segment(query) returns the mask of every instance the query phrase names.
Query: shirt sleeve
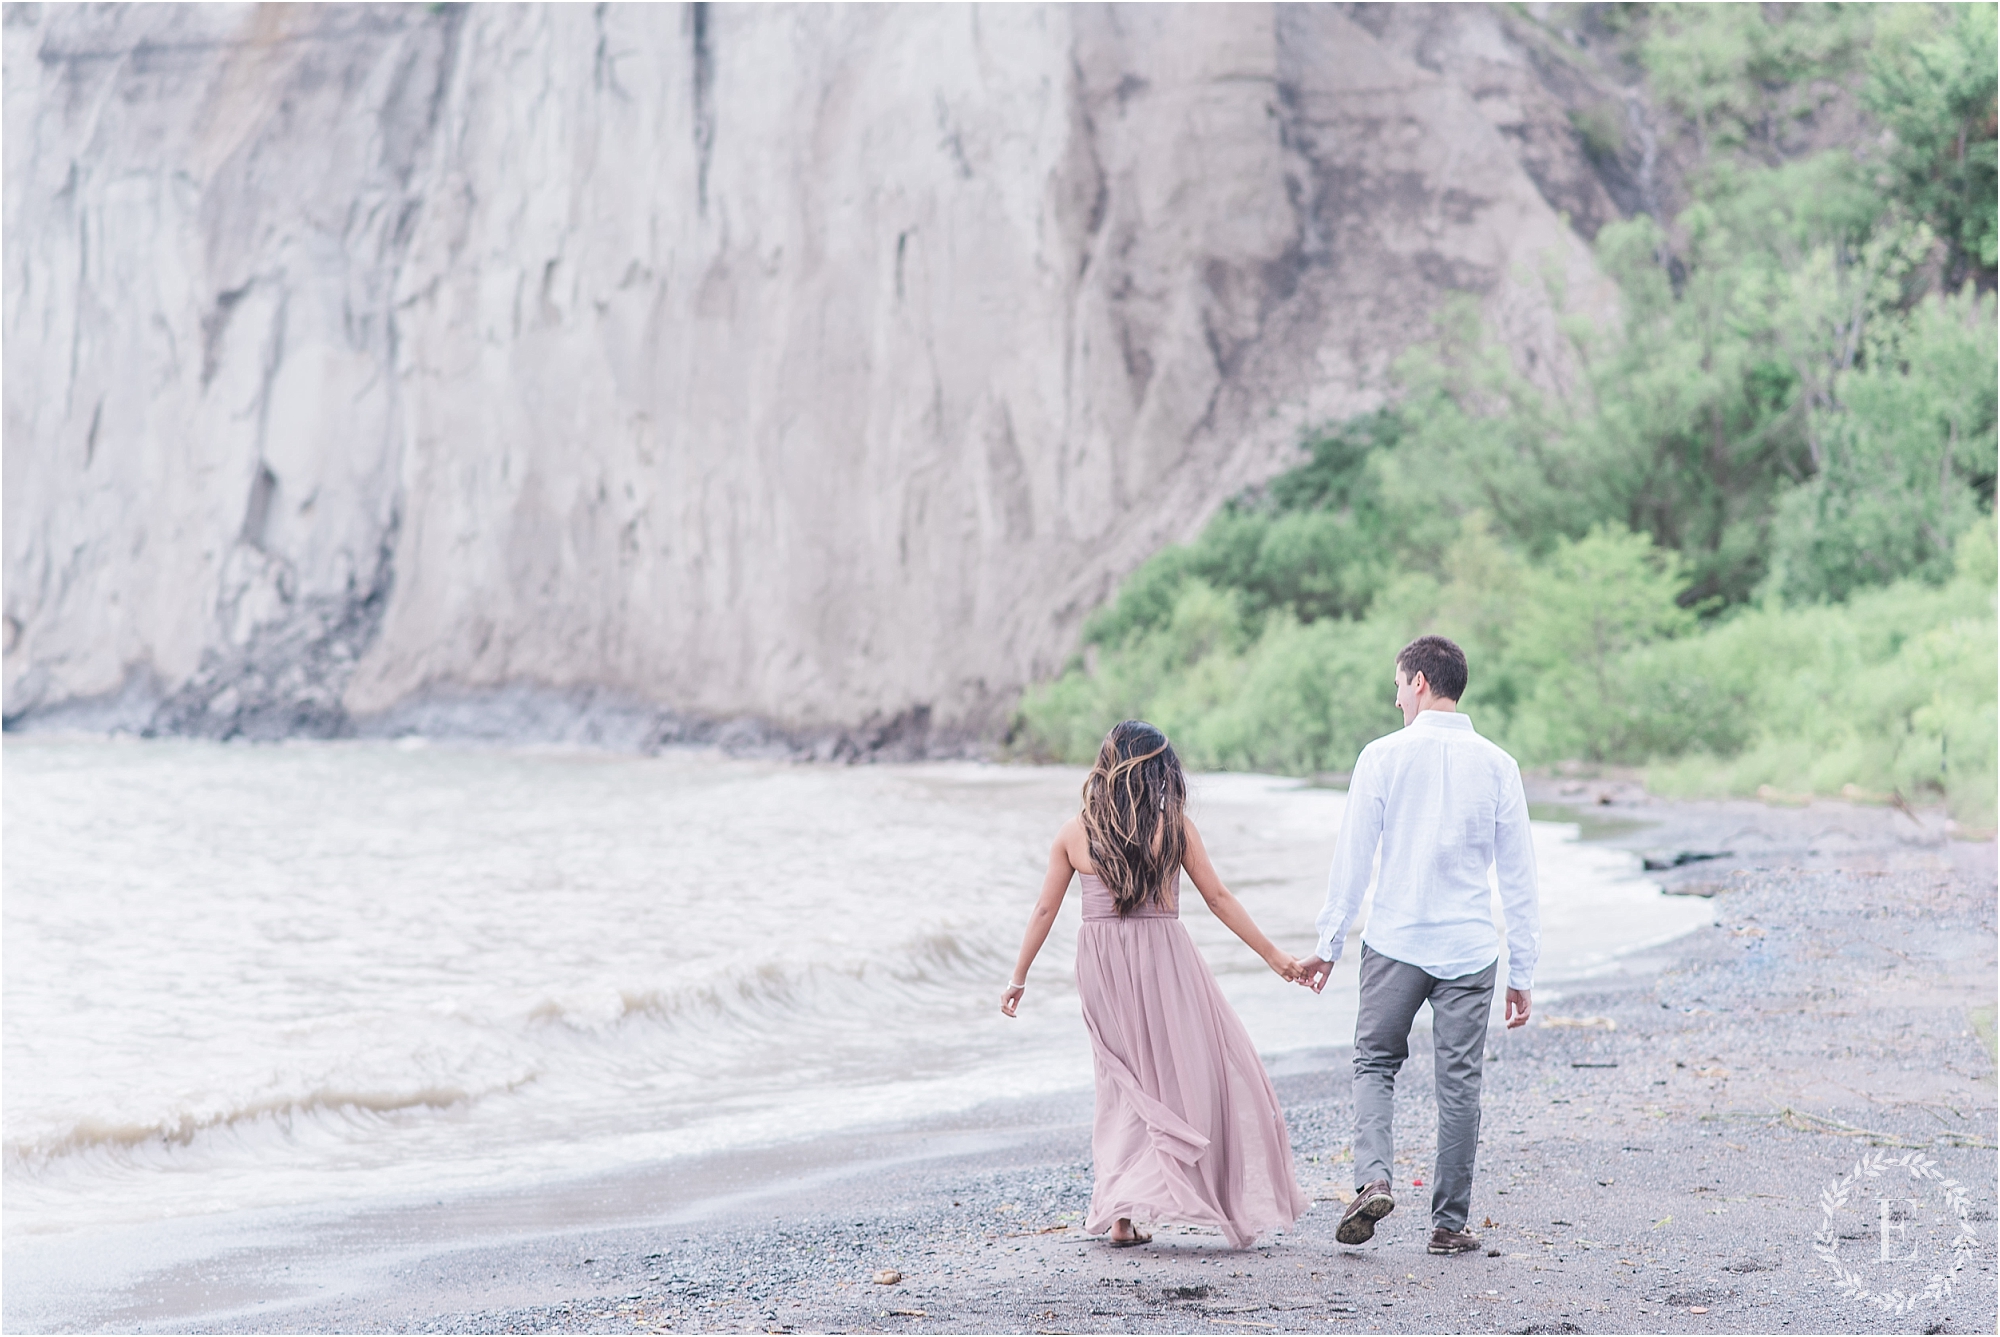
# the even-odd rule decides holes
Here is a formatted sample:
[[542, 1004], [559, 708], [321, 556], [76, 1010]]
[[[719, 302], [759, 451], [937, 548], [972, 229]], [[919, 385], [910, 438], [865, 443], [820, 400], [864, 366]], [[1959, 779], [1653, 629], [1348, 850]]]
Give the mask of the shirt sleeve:
[[1505, 920], [1508, 955], [1508, 989], [1531, 990], [1540, 948], [1538, 885], [1527, 804], [1518, 766], [1508, 760], [1497, 814], [1494, 845], [1496, 875]]
[[1383, 799], [1373, 759], [1364, 751], [1352, 776], [1329, 876], [1327, 898], [1317, 921], [1319, 958], [1330, 963], [1340, 960], [1348, 932], [1368, 888], [1383, 824]]

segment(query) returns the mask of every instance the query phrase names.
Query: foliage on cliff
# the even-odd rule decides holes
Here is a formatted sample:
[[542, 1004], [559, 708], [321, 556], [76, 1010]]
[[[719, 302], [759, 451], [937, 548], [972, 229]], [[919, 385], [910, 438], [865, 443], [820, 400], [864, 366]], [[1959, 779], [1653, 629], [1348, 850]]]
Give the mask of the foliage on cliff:
[[[1312, 436], [1296, 469], [1226, 506], [1195, 542], [1156, 555], [1089, 624], [1080, 661], [1024, 699], [1016, 737], [1028, 752], [1083, 760], [1115, 719], [1142, 715], [1165, 727], [1195, 764], [1299, 772], [1346, 769], [1363, 743], [1395, 726], [1388, 669], [1397, 646], [1426, 629], [1459, 637], [1473, 658], [1467, 709], [1529, 764], [1571, 758], [1650, 765], [1657, 783], [1681, 790], [1943, 793], [1966, 821], [1991, 824], [1995, 784], [1995, 10], [1984, 7], [1641, 7], [1626, 14], [1654, 93], [1699, 147], [1688, 204], [1669, 220], [1640, 216], [1602, 229], [1598, 257], [1625, 295], [1622, 329], [1572, 328], [1583, 376], [1565, 397], [1537, 392], [1463, 308], [1445, 312], [1435, 341], [1402, 360], [1396, 406]], [[1803, 152], [1796, 126], [1844, 95], [1861, 125], [1847, 144]]]

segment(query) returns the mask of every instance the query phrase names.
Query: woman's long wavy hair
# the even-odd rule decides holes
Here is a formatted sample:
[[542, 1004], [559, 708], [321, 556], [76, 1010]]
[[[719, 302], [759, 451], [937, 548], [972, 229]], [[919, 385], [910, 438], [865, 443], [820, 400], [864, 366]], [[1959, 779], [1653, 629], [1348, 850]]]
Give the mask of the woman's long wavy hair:
[[1165, 735], [1151, 724], [1129, 719], [1111, 729], [1083, 786], [1081, 818], [1097, 876], [1111, 892], [1120, 916], [1169, 897], [1185, 855], [1186, 782], [1179, 759]]

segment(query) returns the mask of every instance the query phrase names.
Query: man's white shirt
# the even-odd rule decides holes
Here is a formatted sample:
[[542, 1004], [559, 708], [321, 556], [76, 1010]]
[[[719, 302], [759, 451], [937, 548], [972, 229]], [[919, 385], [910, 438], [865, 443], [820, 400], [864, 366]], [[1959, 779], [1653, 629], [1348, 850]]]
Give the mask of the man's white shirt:
[[1378, 844], [1382, 853], [1373, 906], [1363, 942], [1377, 953], [1420, 968], [1437, 979], [1454, 979], [1483, 969], [1498, 958], [1499, 941], [1491, 915], [1489, 868], [1495, 869], [1508, 933], [1508, 988], [1530, 990], [1540, 945], [1537, 881], [1526, 800], [1518, 766], [1504, 750], [1478, 734], [1464, 714], [1426, 709], [1401, 731], [1377, 739], [1362, 751], [1352, 776], [1329, 878], [1327, 901], [1317, 921], [1320, 959], [1337, 962], [1368, 887]]

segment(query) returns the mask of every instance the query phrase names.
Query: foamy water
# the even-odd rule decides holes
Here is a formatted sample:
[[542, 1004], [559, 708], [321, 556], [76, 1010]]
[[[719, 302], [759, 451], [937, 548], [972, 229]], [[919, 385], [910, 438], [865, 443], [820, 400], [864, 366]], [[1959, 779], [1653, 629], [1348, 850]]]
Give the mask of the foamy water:
[[[1089, 1056], [1070, 978], [1077, 911], [1066, 912], [1035, 970], [1019, 1020], [996, 1010], [1056, 827], [1074, 807], [1080, 770], [962, 764], [828, 768], [717, 759], [347, 743], [276, 746], [11, 738], [4, 743], [4, 1185], [8, 1233], [63, 1232], [250, 1208], [328, 1208], [519, 1185], [938, 1113], [1088, 1084]], [[1344, 796], [1281, 778], [1196, 776], [1193, 809], [1225, 879], [1281, 945], [1307, 953]], [[1545, 915], [1543, 986], [1707, 921], [1707, 906], [1660, 896], [1629, 853], [1578, 843], [1574, 827], [1537, 823]], [[1352, 1034], [1353, 956], [1321, 998], [1279, 981], [1188, 894], [1183, 917], [1266, 1054], [1346, 1042]]]

